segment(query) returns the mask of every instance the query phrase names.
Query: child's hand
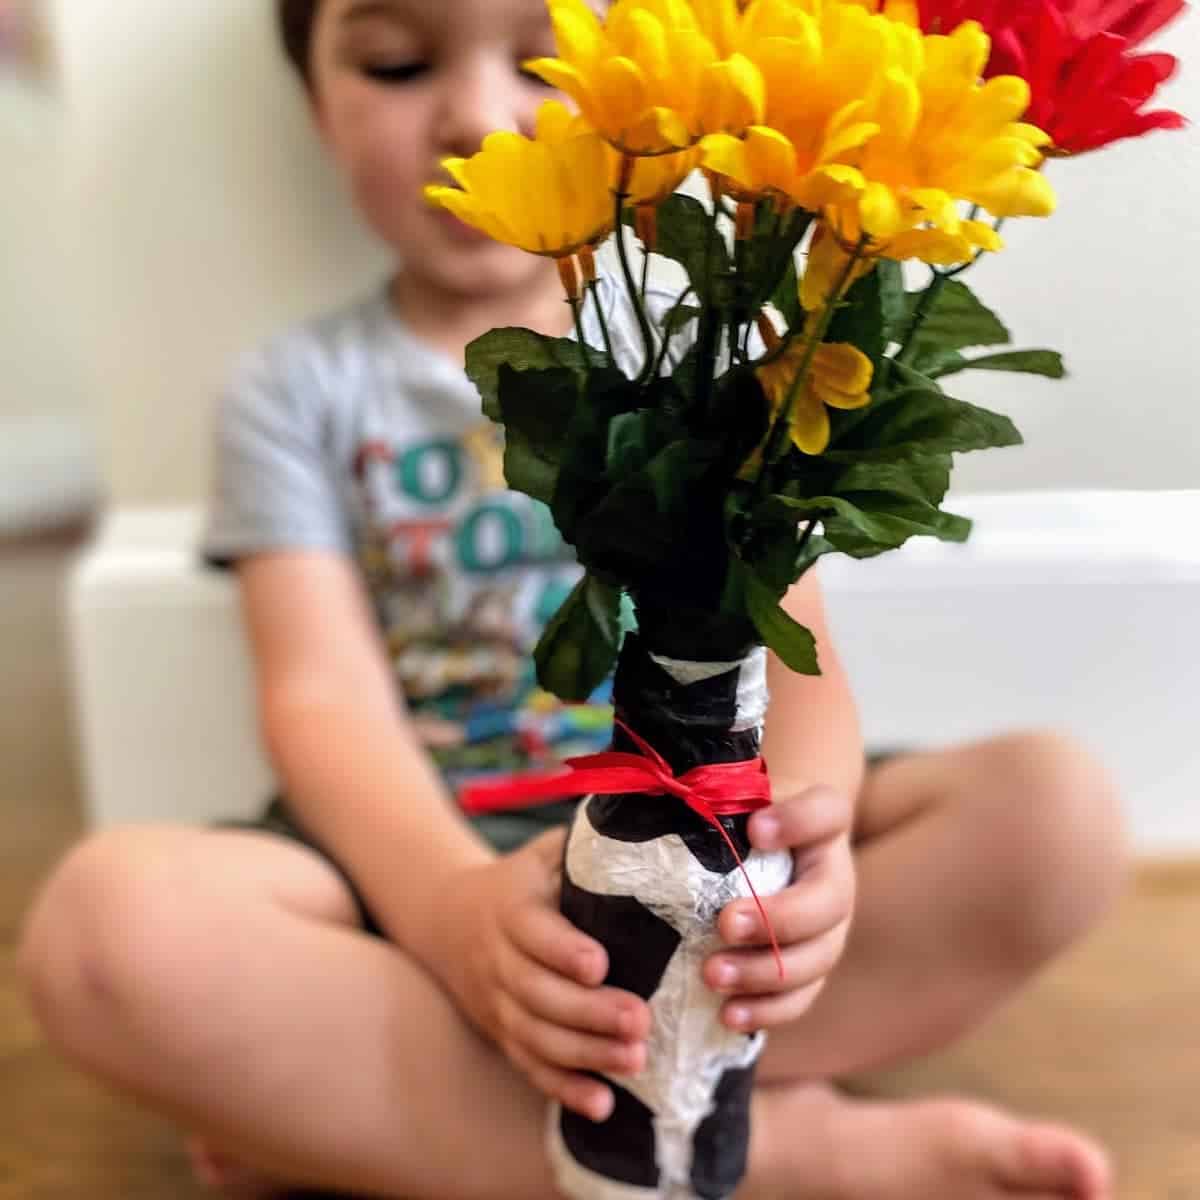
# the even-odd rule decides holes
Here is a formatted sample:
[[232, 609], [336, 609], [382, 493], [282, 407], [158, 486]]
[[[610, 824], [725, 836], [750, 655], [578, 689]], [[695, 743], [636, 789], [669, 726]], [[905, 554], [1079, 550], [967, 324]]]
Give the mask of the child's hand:
[[556, 830], [539, 837], [519, 851], [450, 879], [446, 891], [445, 979], [472, 1022], [492, 1039], [537, 1088], [564, 1106], [594, 1120], [607, 1119], [613, 1098], [607, 1085], [580, 1072], [599, 1071], [614, 1075], [634, 1074], [644, 1066], [650, 1022], [648, 1005], [634, 994], [601, 985], [608, 969], [607, 954], [600, 944], [574, 927], [558, 910], [565, 830]]
[[729, 1027], [748, 1032], [792, 1022], [809, 1009], [844, 949], [855, 900], [855, 872], [848, 842], [854, 807], [848, 797], [829, 787], [813, 787], [755, 814], [748, 825], [752, 844], [760, 850], [791, 849], [795, 858], [795, 879], [786, 890], [762, 900], [782, 952], [785, 978], [781, 981], [769, 937], [752, 898], [729, 904], [719, 918], [718, 929], [727, 947], [709, 958], [703, 969], [707, 984], [730, 999], [723, 1005], [722, 1018]]

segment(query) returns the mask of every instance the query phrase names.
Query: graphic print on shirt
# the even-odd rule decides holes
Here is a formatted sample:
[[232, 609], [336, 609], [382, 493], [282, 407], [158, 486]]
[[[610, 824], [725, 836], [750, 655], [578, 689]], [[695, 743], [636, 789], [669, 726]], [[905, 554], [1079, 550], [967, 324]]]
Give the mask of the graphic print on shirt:
[[358, 551], [393, 667], [420, 736], [453, 788], [480, 774], [521, 770], [604, 747], [611, 730], [610, 683], [603, 684], [585, 705], [566, 705], [537, 686], [532, 651], [544, 627], [581, 575], [571, 550], [561, 539], [546, 505], [505, 488], [502, 466], [502, 430], [487, 420], [460, 437], [427, 437], [403, 444], [371, 439], [358, 446], [353, 471], [363, 511]]

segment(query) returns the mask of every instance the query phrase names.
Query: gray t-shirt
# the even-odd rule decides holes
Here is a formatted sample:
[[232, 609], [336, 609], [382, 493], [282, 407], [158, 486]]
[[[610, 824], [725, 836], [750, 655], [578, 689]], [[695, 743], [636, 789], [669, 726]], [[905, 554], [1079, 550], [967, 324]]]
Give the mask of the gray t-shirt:
[[[360, 302], [284, 333], [242, 360], [218, 410], [215, 482], [203, 550], [207, 563], [223, 567], [254, 552], [290, 548], [320, 548], [351, 556], [363, 572], [401, 692], [427, 745], [453, 784], [476, 774], [515, 769], [600, 747], [610, 730], [609, 683], [602, 686], [587, 705], [562, 705], [536, 686], [531, 652], [546, 622], [580, 575], [572, 550], [561, 541], [546, 506], [504, 486], [501, 429], [482, 415], [478, 392], [457, 364], [405, 328], [382, 287]], [[599, 292], [616, 358], [630, 374], [641, 361], [641, 338], [622, 288], [603, 278]], [[591, 302], [585, 308], [584, 333], [589, 344], [603, 344]], [[650, 305], [661, 312], [675, 297], [655, 291]]]

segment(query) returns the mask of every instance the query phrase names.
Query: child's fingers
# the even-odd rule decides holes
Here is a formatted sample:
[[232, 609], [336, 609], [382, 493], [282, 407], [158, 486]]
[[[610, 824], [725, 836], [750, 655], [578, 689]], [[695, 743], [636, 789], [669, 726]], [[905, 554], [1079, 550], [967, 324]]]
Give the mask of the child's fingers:
[[589, 986], [597, 986], [602, 983], [608, 969], [607, 954], [601, 944], [580, 931], [558, 911], [529, 902], [514, 908], [507, 918], [506, 929], [513, 943], [532, 959], [555, 972]]
[[[778, 894], [761, 898], [780, 947], [819, 937], [845, 920], [853, 910], [855, 891], [855, 874], [846, 839], [842, 838], [827, 847], [810, 870]], [[768, 932], [753, 900], [743, 899], [727, 905], [719, 917], [718, 928], [724, 941], [731, 946], [769, 946]]]
[[569, 1070], [593, 1071], [614, 1075], [629, 1075], [638, 1073], [645, 1064], [646, 1046], [641, 1042], [627, 1042], [565, 1028], [537, 1017], [511, 996], [504, 996], [500, 1006], [501, 1024], [507, 1041], [517, 1044], [534, 1057], [553, 1067]]
[[726, 1003], [721, 1009], [721, 1018], [726, 1027], [745, 1033], [782, 1026], [797, 1020], [807, 1012], [827, 981], [823, 978], [805, 988], [790, 991], [771, 996], [739, 996]]
[[819, 784], [796, 795], [786, 797], [755, 814], [749, 822], [748, 831], [753, 846], [764, 850], [786, 848], [797, 852], [828, 841], [850, 830], [853, 818], [853, 800], [839, 789]]
[[784, 969], [782, 980], [774, 954], [768, 949], [725, 951], [710, 957], [704, 968], [704, 979], [716, 992], [733, 997], [772, 994], [804, 988], [830, 973], [841, 958], [849, 925], [844, 922], [819, 938], [784, 946], [781, 951]]
[[542, 1019], [567, 1028], [632, 1041], [646, 1038], [649, 1031], [649, 1008], [640, 998], [614, 988], [585, 987], [526, 957], [514, 947], [512, 955], [505, 958], [502, 968], [504, 986], [530, 1011]]
[[598, 1081], [585, 1076], [555, 1068], [539, 1060], [518, 1044], [512, 1044], [504, 1047], [510, 1058], [538, 1090], [564, 1107], [596, 1122], [606, 1120], [612, 1111], [613, 1097], [610, 1089]]

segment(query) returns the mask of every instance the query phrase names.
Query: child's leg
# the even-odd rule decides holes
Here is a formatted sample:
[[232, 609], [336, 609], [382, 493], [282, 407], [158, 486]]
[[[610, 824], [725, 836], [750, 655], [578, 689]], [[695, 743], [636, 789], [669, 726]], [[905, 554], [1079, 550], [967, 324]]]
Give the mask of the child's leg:
[[[398, 950], [347, 928], [357, 918], [353, 901], [337, 872], [308, 850], [261, 834], [134, 830], [102, 836], [75, 852], [45, 890], [30, 919], [22, 954], [24, 973], [51, 1038], [80, 1064], [142, 1097], [256, 1165], [307, 1183], [397, 1196], [529, 1200], [554, 1195], [542, 1163], [542, 1100], [464, 1022], [442, 992]], [[755, 1098], [754, 1139], [745, 1199], [928, 1200], [929, 1196], [1103, 1199], [1099, 1155], [1067, 1132], [1028, 1126], [966, 1104], [851, 1105], [810, 1080], [846, 1074], [932, 1047], [968, 1026], [1091, 920], [1117, 888], [1120, 839], [1110, 783], [1069, 744], [1034, 736], [897, 760], [871, 774], [859, 818], [859, 911], [847, 955], [809, 1015], [770, 1040]], [[962, 984], [973, 1003], [948, 1010], [943, 994]], [[873, 1164], [878, 1178], [856, 1178], [851, 1170]]]
[[1127, 853], [1118, 797], [1110, 776], [1077, 742], [1054, 733], [1017, 733], [935, 752], [901, 756], [874, 767], [864, 782], [855, 828], [858, 889], [855, 915], [845, 954], [809, 1012], [791, 1027], [773, 1031], [759, 1070], [763, 1081], [837, 1078], [893, 1063], [942, 1046], [980, 1021], [1043, 964], [1088, 929], [1110, 907], [1125, 879]]
[[47, 884], [29, 915], [20, 964], [38, 1015], [52, 1042], [74, 1061], [271, 1174], [305, 1184], [411, 1198], [552, 1197], [542, 1149], [544, 1103], [493, 1047], [475, 1034], [433, 980], [392, 945], [351, 928], [358, 914], [343, 880], [319, 855], [280, 838], [256, 833], [131, 828], [97, 836], [74, 851]]
[[746, 1197], [776, 1199], [790, 1180], [808, 1181], [795, 1195], [911, 1200], [952, 1195], [957, 1200], [999, 1200], [1019, 1194], [1027, 1200], [1110, 1200], [1112, 1178], [1103, 1151], [1088, 1139], [1062, 1126], [1021, 1121], [988, 1107], [953, 1098], [889, 1104], [849, 1101], [818, 1081], [849, 1076], [938, 1048], [980, 1021], [1046, 961], [1088, 929], [1115, 899], [1125, 878], [1126, 849], [1118, 800], [1110, 777], [1076, 742], [1040, 733], [1005, 736], [940, 752], [898, 757], [872, 770], [864, 784], [856, 826], [858, 881], [856, 913], [845, 955], [808, 1013], [791, 1027], [773, 1030], [759, 1068], [755, 1169]]

